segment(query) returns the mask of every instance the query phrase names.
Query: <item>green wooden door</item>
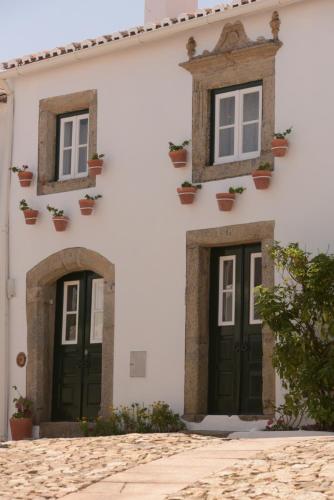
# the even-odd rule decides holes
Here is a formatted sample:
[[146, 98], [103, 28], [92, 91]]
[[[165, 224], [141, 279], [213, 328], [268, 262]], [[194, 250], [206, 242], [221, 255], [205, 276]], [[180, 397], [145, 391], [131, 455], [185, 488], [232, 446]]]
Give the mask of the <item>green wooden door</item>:
[[83, 272], [69, 275], [58, 281], [57, 286], [56, 320], [55, 331], [54, 358], [53, 395], [52, 419], [56, 421], [74, 421], [82, 417], [92, 418], [98, 415], [100, 409], [101, 395], [102, 347], [103, 315], [103, 278], [91, 272]]
[[262, 265], [261, 248], [259, 244], [245, 246], [217, 248], [211, 251], [210, 296], [210, 335], [209, 358], [209, 413], [227, 415], [249, 414], [258, 415], [262, 414], [262, 326], [255, 307], [255, 287], [262, 283]]

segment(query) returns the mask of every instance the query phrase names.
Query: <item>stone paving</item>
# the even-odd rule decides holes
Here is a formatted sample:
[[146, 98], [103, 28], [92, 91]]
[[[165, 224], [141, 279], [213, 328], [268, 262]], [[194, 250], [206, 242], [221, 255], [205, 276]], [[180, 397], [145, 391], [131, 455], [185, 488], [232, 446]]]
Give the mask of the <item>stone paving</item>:
[[95, 438], [61, 439], [44, 439], [33, 441], [12, 442], [0, 445], [0, 500], [29, 499], [51, 499], [60, 498], [68, 494], [82, 489], [113, 474], [126, 470], [140, 464], [144, 464], [188, 450], [200, 447], [212, 441], [217, 439], [203, 436], [182, 434], [162, 434], [146, 435], [130, 434], [132, 435]]
[[258, 453], [254, 459], [232, 460], [231, 466], [227, 466], [222, 470], [185, 488], [179, 493], [167, 496], [168, 500], [176, 500], [199, 499], [203, 500], [252, 499], [320, 500], [334, 499], [334, 438], [321, 438], [315, 439], [310, 438], [288, 444], [286, 439], [282, 446], [269, 450], [264, 450]]

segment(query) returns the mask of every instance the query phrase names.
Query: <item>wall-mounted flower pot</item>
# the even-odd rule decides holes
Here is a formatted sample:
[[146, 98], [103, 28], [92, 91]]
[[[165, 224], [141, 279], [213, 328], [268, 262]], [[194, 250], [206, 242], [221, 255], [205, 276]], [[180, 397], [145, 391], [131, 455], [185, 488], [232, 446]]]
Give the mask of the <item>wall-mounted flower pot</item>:
[[28, 439], [32, 439], [32, 419], [30, 418], [11, 418], [10, 421], [10, 425], [12, 437], [13, 440], [16, 441]]
[[187, 162], [187, 150], [185, 149], [179, 149], [181, 150], [171, 151], [169, 152], [169, 156], [175, 168], [176, 167], [177, 168], [186, 166]]
[[39, 212], [40, 211], [31, 209], [27, 209], [23, 211], [23, 212], [25, 219], [25, 223], [28, 225], [35, 225], [38, 217]]
[[267, 189], [269, 187], [272, 175], [272, 172], [268, 170], [257, 170], [251, 173], [256, 187], [256, 189], [261, 190]]
[[69, 221], [68, 217], [62, 216], [53, 216], [52, 218], [56, 232], [62, 232], [66, 230]]
[[25, 170], [26, 171], [22, 171], [18, 172], [18, 176], [21, 187], [29, 187], [32, 181], [33, 175], [33, 173], [29, 171]]
[[103, 167], [103, 160], [101, 159], [97, 159], [93, 160], [88, 160], [88, 162], [89, 174], [94, 177], [98, 175], [101, 175]]
[[177, 193], [178, 193], [181, 204], [192, 204], [195, 198], [196, 193], [198, 188], [194, 187], [179, 187], [181, 188], [177, 188]]
[[80, 210], [82, 215], [91, 215], [95, 206], [95, 200], [87, 199], [80, 199], [79, 202]]
[[283, 157], [286, 155], [288, 148], [289, 144], [287, 139], [276, 139], [276, 138], [272, 140], [272, 152], [274, 157]]
[[216, 196], [217, 201], [219, 209], [219, 210], [224, 211], [231, 211], [233, 207], [235, 200], [236, 196], [235, 193], [217, 193]]

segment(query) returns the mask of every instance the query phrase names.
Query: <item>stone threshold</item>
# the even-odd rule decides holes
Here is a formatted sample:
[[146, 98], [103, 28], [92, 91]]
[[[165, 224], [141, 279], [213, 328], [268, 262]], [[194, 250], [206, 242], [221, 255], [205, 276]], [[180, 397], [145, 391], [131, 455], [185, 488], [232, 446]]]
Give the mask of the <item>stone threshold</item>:
[[41, 422], [39, 428], [39, 438], [72, 438], [83, 437], [80, 427], [80, 422]]

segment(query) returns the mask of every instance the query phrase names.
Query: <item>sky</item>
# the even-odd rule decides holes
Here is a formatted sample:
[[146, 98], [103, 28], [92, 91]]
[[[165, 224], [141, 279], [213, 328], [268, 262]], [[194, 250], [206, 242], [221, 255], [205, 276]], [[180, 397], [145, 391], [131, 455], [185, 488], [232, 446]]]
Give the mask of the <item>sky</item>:
[[[68, 43], [94, 37], [143, 24], [144, 12], [144, 0], [0, 0], [0, 61], [4, 61], [27, 54], [64, 45]], [[220, 0], [199, 0], [199, 8], [217, 5]]]

